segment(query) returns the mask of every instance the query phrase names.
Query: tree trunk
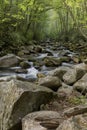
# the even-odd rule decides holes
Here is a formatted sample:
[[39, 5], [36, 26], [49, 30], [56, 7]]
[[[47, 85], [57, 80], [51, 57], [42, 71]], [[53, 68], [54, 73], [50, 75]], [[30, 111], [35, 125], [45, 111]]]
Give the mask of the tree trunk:
[[82, 30], [80, 26], [78, 25], [77, 21], [74, 16], [72, 11], [68, 5], [66, 4], [65, 0], [63, 0], [63, 2], [67, 10], [70, 14], [77, 28], [80, 33], [85, 39], [86, 41], [87, 39], [87, 35], [85, 35], [85, 34]]

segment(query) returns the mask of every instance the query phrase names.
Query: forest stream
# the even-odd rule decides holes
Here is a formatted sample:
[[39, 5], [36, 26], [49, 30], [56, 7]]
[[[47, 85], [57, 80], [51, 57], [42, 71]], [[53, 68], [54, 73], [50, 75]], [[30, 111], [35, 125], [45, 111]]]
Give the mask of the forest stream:
[[[33, 58], [31, 59], [28, 58], [26, 60], [26, 54], [22, 57], [25, 59], [23, 59], [27, 67], [24, 68], [26, 68], [25, 71], [22, 71], [23, 68], [20, 65], [20, 64], [16, 66], [10, 67], [0, 67], [0, 77], [1, 79], [7, 76], [12, 77], [10, 76], [14, 77], [17, 76], [24, 79], [32, 82], [36, 80], [38, 75], [39, 74], [48, 75], [49, 71], [53, 70], [58, 67], [61, 66], [65, 66], [70, 67], [75, 64], [76, 64], [76, 62], [79, 62], [77, 58], [77, 61], [75, 61], [75, 57], [78, 57], [78, 54], [73, 52], [69, 50], [65, 47], [57, 45], [56, 46], [52, 45], [55, 43], [46, 44], [48, 43], [42, 43], [42, 45], [38, 47], [38, 46], [35, 48], [42, 49], [41, 53], [40, 51], [39, 53], [38, 50], [35, 52], [31, 52], [33, 53], [29, 54], [29, 56], [27, 54], [27, 57], [31, 57]], [[44, 63], [43, 62], [46, 58], [48, 61]], [[50, 66], [50, 62], [55, 62], [51, 65]], [[60, 63], [55, 63], [58, 62]]]
[[0, 130], [87, 130], [87, 0], [0, 0]]
[[[79, 43], [80, 51], [74, 50], [65, 45], [68, 44], [62, 44], [59, 42], [45, 42], [35, 45], [35, 44], [27, 46], [21, 46], [20, 50], [14, 54], [8, 54], [0, 57], [0, 93], [1, 97], [0, 102], [0, 115], [1, 113], [0, 120], [0, 130], [72, 130], [74, 125], [77, 130], [82, 130], [87, 127], [84, 123], [84, 121], [87, 125], [87, 114], [86, 116], [87, 108], [87, 59], [85, 59], [86, 54], [83, 60], [81, 55], [82, 53], [80, 44]], [[75, 123], [79, 124], [75, 126]], [[77, 129], [80, 126], [81, 129]], [[83, 124], [81, 122], [82, 120]]]

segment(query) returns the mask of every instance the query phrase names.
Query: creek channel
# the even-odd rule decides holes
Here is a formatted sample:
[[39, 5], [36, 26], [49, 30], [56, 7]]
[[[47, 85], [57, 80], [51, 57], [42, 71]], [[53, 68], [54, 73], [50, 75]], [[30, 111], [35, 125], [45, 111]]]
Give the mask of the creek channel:
[[72, 52], [66, 48], [62, 46], [58, 46], [52, 47], [54, 46], [47, 44], [49, 45], [43, 46], [45, 45], [40, 46], [42, 47], [44, 51], [43, 51], [40, 53], [36, 53], [35, 55], [31, 53], [30, 55], [36, 60], [34, 61], [38, 63], [37, 64], [33, 64], [35, 63], [31, 60], [32, 61], [27, 61], [25, 62], [29, 63], [29, 68], [25, 69], [27, 70], [27, 73], [16, 73], [15, 71], [16, 69], [20, 69], [21, 68], [20, 66], [16, 66], [8, 68], [2, 68], [1, 66], [0, 71], [0, 78], [11, 77], [19, 76], [19, 77], [29, 81], [35, 81], [37, 78], [38, 73], [40, 73], [46, 75], [50, 72], [48, 71], [50, 71], [58, 67], [60, 65], [56, 66], [58, 65], [54, 66], [56, 65], [52, 66], [54, 65], [50, 66], [46, 66], [46, 64], [42, 64], [45, 58], [49, 58], [50, 56], [50, 58], [59, 59], [63, 57], [67, 57], [71, 59], [72, 60], [67, 61], [69, 62], [63, 61], [62, 62], [60, 66], [66, 66], [70, 67], [74, 64], [76, 64], [72, 59], [72, 57], [74, 57], [78, 55], [77, 53]]

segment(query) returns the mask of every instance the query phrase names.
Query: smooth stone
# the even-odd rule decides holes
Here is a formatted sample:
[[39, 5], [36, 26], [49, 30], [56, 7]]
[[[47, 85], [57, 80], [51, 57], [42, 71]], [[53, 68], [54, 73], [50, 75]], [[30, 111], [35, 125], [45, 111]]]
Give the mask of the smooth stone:
[[56, 129], [59, 125], [59, 120], [60, 116], [59, 113], [52, 111], [39, 111], [41, 112], [36, 112], [29, 114], [23, 118], [22, 123], [22, 130], [47, 130], [50, 129], [48, 130], [52, 129], [50, 130]]
[[48, 75], [55, 76], [59, 77], [62, 81], [63, 77], [63, 75], [71, 68], [62, 66], [60, 67], [59, 67], [49, 72]]
[[80, 68], [75, 68], [77, 69], [73, 68], [75, 69], [70, 69], [63, 75], [63, 79], [66, 84], [71, 85], [75, 83], [75, 82], [81, 78], [82, 78], [83, 75], [85, 75], [86, 71], [84, 71], [84, 70]]
[[61, 81], [58, 77], [52, 76], [47, 76], [44, 78], [39, 79], [38, 83], [43, 86], [47, 87], [55, 91], [59, 90], [58, 89], [61, 85]]
[[6, 55], [0, 58], [0, 67], [11, 67], [17, 65], [22, 59], [19, 57], [13, 54], [9, 54], [7, 55]]
[[85, 94], [86, 92], [87, 94], [87, 72], [83, 77], [74, 84], [74, 89], [80, 92]]
[[22, 61], [21, 63], [20, 61], [20, 66], [24, 69], [30, 68], [31, 66], [28, 61]]

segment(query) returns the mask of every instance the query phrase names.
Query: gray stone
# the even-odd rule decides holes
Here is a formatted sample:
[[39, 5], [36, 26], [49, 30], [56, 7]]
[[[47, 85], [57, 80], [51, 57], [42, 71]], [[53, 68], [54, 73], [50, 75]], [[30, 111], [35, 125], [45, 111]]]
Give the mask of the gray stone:
[[62, 87], [59, 88], [57, 92], [58, 96], [62, 98], [70, 98], [68, 97], [72, 94], [73, 90], [73, 87], [65, 84], [63, 83], [62, 82]]
[[82, 76], [86, 73], [85, 70], [84, 70], [80, 68], [75, 68], [73, 69], [69, 69], [69, 71], [68, 71], [64, 74], [63, 79], [65, 83], [71, 85], [81, 78], [82, 78]]
[[6, 81], [10, 81], [10, 80], [18, 78], [15, 76], [17, 75], [10, 75], [12, 76], [8, 76], [0, 77], [0, 82]]
[[28, 73], [28, 70], [27, 69], [17, 68], [19, 69], [15, 69], [13, 70], [17, 73]]
[[0, 67], [9, 67], [17, 65], [22, 59], [19, 57], [13, 54], [9, 54], [7, 55], [6, 55], [0, 58]]
[[78, 115], [70, 118], [66, 120], [61, 124], [60, 125], [56, 130], [87, 130], [87, 112], [86, 114]]
[[38, 52], [42, 52], [42, 50], [43, 50], [41, 46], [35, 46], [34, 49], [34, 51]]
[[32, 67], [31, 66], [28, 61], [22, 61], [20, 64], [21, 67], [25, 69], [30, 68], [28, 67]]
[[81, 79], [74, 84], [74, 89], [75, 89], [83, 93], [86, 93], [87, 91], [87, 72]]
[[30, 52], [26, 49], [22, 49], [24, 50], [19, 51], [17, 55], [21, 57], [21, 56], [26, 55], [30, 55]]
[[49, 72], [49, 75], [54, 76], [55, 76], [59, 77], [62, 81], [63, 75], [71, 68], [62, 66], [57, 68], [56, 69]]
[[16, 126], [19, 122], [20, 124], [21, 119], [26, 115], [31, 112], [39, 110], [40, 105], [43, 104], [47, 103], [52, 97], [53, 96], [53, 92], [50, 89], [43, 87], [32, 84], [28, 82], [24, 82], [16, 80], [12, 80], [8, 82], [1, 82], [0, 85], [0, 130], [7, 130], [11, 128]]
[[43, 86], [45, 86], [55, 91], [57, 91], [57, 90], [61, 85], [61, 81], [58, 77], [54, 76], [53, 77], [51, 76], [47, 76], [44, 78], [39, 79], [39, 84]]
[[84, 63], [79, 63], [81, 64], [74, 65], [74, 69], [79, 69], [83, 70], [87, 72], [87, 65]]
[[44, 64], [49, 67], [52, 67], [61, 65], [62, 62], [68, 62], [69, 61], [69, 57], [66, 57], [56, 58], [49, 56], [51, 57], [48, 57], [44, 58]]
[[24, 118], [22, 121], [22, 130], [47, 130], [50, 129], [48, 130], [52, 129], [50, 130], [56, 129], [59, 125], [59, 121], [60, 117], [59, 113], [52, 111], [39, 111], [41, 112], [36, 112], [29, 114], [25, 117]]
[[76, 107], [69, 108], [66, 110], [64, 110], [63, 114], [68, 117], [75, 116], [76, 115], [83, 114], [87, 112], [87, 104], [82, 104], [84, 105], [74, 106]]

